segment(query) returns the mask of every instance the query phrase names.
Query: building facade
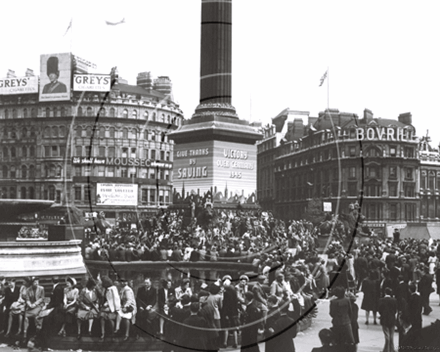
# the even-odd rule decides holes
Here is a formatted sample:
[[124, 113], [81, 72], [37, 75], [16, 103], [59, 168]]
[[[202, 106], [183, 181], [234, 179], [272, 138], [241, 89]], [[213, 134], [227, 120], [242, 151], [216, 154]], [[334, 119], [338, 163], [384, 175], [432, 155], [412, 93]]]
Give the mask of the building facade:
[[[53, 200], [59, 204], [73, 204], [86, 212], [106, 212], [108, 219], [135, 212], [142, 213], [154, 212], [157, 206], [172, 204], [172, 179], [173, 143], [167, 135], [182, 124], [184, 114], [173, 100], [171, 92], [171, 80], [167, 77], [159, 77], [153, 81], [149, 72], [138, 74], [137, 85], [130, 85], [120, 78], [109, 91], [76, 90], [72, 83], [69, 100], [40, 101], [41, 91], [16, 94], [7, 93], [0, 95], [0, 145], [1, 157], [0, 190], [2, 198], [37, 199]], [[9, 77], [3, 81], [11, 82], [22, 78]]]
[[[309, 118], [306, 124], [293, 121], [283, 118], [288, 125], [278, 142], [273, 142], [273, 137], [269, 132], [259, 145], [258, 162], [259, 181], [258, 186], [258, 198], [261, 204], [273, 204], [272, 210], [280, 217], [286, 219], [298, 219], [303, 218], [310, 200], [316, 199], [331, 205], [332, 213], [347, 212], [349, 204], [358, 202], [364, 214], [371, 224], [396, 224], [420, 220], [420, 182], [421, 163], [418, 150], [418, 142], [410, 113], [401, 114], [397, 120], [378, 118], [374, 118], [372, 112], [366, 109], [362, 118], [352, 113], [345, 113], [330, 109], [320, 113], [317, 118]], [[272, 159], [273, 180], [260, 174], [266, 166], [266, 173], [270, 174], [270, 169], [263, 158]], [[281, 115], [273, 119], [273, 125], [265, 128], [270, 131], [282, 130], [278, 125]], [[264, 193], [268, 189], [273, 189], [272, 193]], [[268, 141], [270, 146], [263, 147]]]

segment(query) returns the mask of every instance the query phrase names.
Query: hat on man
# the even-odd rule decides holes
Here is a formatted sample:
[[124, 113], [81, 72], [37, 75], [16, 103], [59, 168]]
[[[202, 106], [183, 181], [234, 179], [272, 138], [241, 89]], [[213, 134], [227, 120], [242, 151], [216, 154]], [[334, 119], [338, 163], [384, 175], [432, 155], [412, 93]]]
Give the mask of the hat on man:
[[241, 275], [239, 279], [240, 281], [243, 280], [249, 281], [249, 277], [246, 275]]
[[222, 281], [224, 281], [228, 279], [228, 280], [232, 281], [232, 277], [229, 275], [225, 275], [222, 279]]
[[266, 280], [266, 276], [264, 275], [260, 275], [256, 278], [259, 280]]
[[48, 76], [53, 73], [59, 76], [59, 70], [58, 66], [59, 62], [58, 57], [57, 57], [52, 56], [48, 58], [47, 63], [47, 74]]
[[73, 287], [74, 286], [78, 283], [77, 282], [76, 279], [72, 277], [68, 277], [67, 276], [66, 281], [71, 283]]

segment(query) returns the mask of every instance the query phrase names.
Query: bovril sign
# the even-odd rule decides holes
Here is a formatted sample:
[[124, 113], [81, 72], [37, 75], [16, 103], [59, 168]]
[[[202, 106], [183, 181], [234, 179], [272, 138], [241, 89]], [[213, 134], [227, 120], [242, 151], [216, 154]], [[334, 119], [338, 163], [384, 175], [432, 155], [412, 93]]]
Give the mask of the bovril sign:
[[111, 79], [110, 75], [86, 74], [75, 74], [73, 79], [74, 87], [74, 91], [92, 91], [105, 92], [110, 91], [110, 87]]
[[405, 128], [397, 127], [398, 128], [386, 127], [370, 127], [366, 128], [356, 128], [356, 140], [376, 140], [399, 141], [408, 141], [410, 136], [409, 135], [409, 130]]

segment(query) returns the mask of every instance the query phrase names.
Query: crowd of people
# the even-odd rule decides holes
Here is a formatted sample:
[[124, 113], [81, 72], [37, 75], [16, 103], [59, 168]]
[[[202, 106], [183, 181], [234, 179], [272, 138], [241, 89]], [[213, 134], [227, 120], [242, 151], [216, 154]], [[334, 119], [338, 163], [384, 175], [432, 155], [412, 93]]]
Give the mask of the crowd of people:
[[[385, 342], [384, 352], [394, 352], [394, 328], [399, 330], [399, 346], [416, 346], [420, 341], [423, 314], [430, 314], [429, 298], [434, 278], [438, 282], [440, 275], [440, 245], [432, 240], [400, 239], [396, 230], [393, 240], [374, 236], [349, 248], [336, 237], [322, 253], [318, 247], [319, 228], [307, 221], [292, 221], [287, 224], [264, 212], [221, 212], [214, 216], [208, 208], [201, 216], [185, 223], [184, 215], [177, 212], [165, 211], [155, 217], [129, 225], [122, 220], [116, 227], [94, 226], [83, 242], [85, 260], [111, 261], [129, 261], [210, 262], [220, 261], [252, 263], [252, 273], [212, 271], [210, 275], [192, 275], [191, 271], [182, 270], [178, 276], [168, 276], [159, 280], [145, 271], [141, 280], [130, 277], [92, 275], [80, 285], [71, 276], [61, 281], [55, 277], [49, 301], [37, 277], [28, 279], [19, 288], [13, 279], [1, 285], [3, 297], [0, 320], [6, 337], [13, 334], [27, 337], [30, 321], [35, 325], [36, 343], [45, 349], [50, 335], [75, 335], [80, 340], [85, 334], [96, 336], [102, 341], [115, 338], [125, 341], [129, 339], [162, 340], [165, 351], [205, 350], [216, 351], [229, 345], [236, 348], [241, 340], [242, 351], [258, 351], [258, 341], [266, 340], [266, 351], [294, 351], [294, 337], [302, 323], [316, 314], [316, 299], [329, 299], [332, 326], [319, 332], [323, 346], [314, 351], [355, 351], [359, 340], [359, 309], [365, 310], [365, 324], [382, 324]], [[355, 301], [359, 291], [364, 293], [360, 309]], [[100, 213], [102, 226], [106, 217]]]
[[[429, 297], [434, 291], [433, 282], [440, 282], [440, 242], [431, 239], [420, 240], [412, 238], [400, 239], [399, 231], [395, 230], [392, 238], [383, 239], [376, 237], [352, 249], [348, 254], [338, 242], [332, 243], [328, 249], [328, 259], [326, 265], [331, 287], [330, 315], [332, 319], [332, 328], [321, 330], [320, 335], [323, 348], [315, 351], [337, 351], [339, 346], [344, 346], [344, 350], [355, 351], [359, 340], [359, 308], [356, 303], [356, 295], [360, 290], [363, 294], [360, 310], [365, 310], [365, 325], [380, 324], [383, 330], [385, 342], [383, 352], [395, 352], [394, 335], [396, 328], [398, 332], [399, 350], [411, 350], [422, 345], [422, 317], [431, 313]], [[437, 284], [437, 292], [440, 296], [440, 290]]]

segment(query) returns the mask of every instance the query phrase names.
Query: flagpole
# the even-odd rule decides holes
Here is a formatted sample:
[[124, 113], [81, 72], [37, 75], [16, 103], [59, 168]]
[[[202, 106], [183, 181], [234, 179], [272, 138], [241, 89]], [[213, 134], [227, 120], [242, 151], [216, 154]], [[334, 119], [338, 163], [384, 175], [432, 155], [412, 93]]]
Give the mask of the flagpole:
[[329, 79], [330, 81], [329, 72], [329, 66], [327, 69], [327, 109], [329, 109]]

